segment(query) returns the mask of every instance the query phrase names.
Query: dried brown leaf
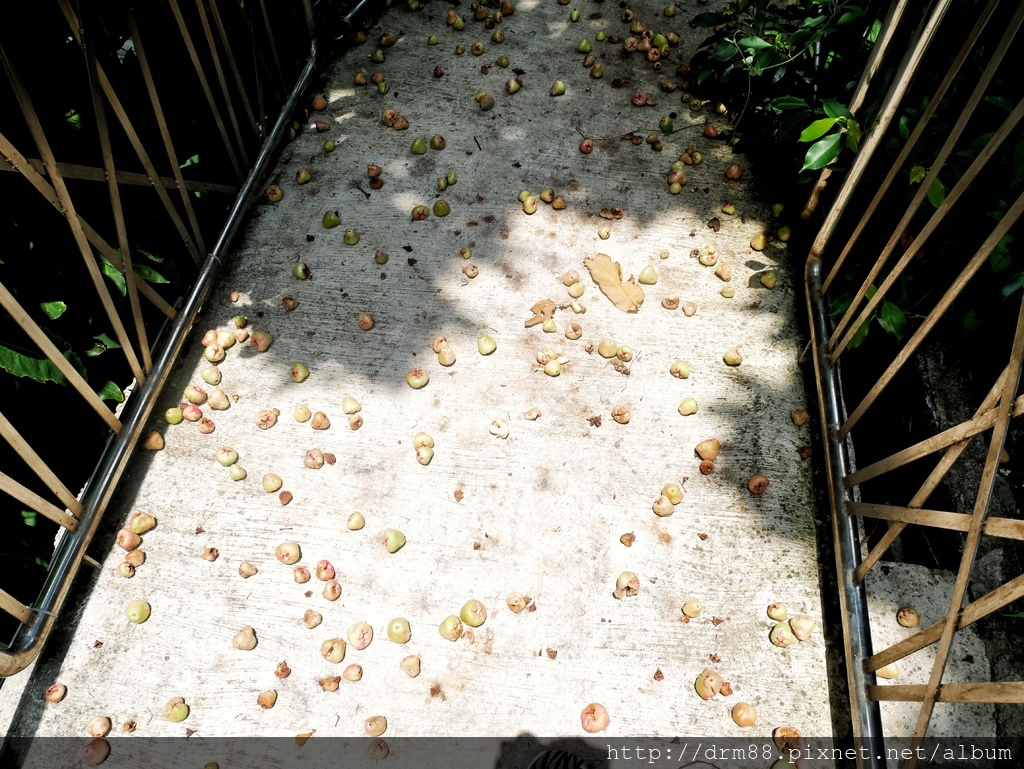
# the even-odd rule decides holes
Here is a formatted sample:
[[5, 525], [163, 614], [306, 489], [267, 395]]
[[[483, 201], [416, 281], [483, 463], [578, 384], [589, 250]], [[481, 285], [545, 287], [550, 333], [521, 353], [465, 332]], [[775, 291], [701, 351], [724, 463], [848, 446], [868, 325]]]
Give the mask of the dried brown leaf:
[[529, 328], [535, 325], [542, 323], [546, 320], [552, 318], [557, 307], [555, 303], [549, 299], [545, 299], [535, 304], [530, 310], [535, 314], [530, 319], [525, 322], [525, 327]]
[[619, 309], [628, 313], [636, 313], [644, 302], [645, 296], [643, 290], [637, 285], [634, 277], [630, 277], [628, 281], [623, 281], [622, 276], [621, 266], [605, 254], [598, 254], [596, 258], [585, 258], [584, 263], [590, 272], [591, 276], [608, 299]]

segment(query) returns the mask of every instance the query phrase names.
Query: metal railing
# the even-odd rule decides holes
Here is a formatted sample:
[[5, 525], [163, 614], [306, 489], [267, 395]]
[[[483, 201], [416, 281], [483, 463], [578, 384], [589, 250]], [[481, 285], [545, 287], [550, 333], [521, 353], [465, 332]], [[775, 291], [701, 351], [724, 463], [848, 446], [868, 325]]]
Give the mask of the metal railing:
[[[1009, 106], [1004, 120], [983, 138], [970, 164], [940, 202], [926, 200], [940, 174], [948, 173], [950, 156], [968, 143], [968, 126], [1000, 67], [1010, 63], [1024, 17], [1024, 4], [993, 0], [973, 5], [973, 29], [954, 37], [963, 47], [943, 63], [945, 74], [926, 100], [915, 125], [903, 124], [904, 134], [898, 133], [897, 114], [907, 111], [907, 92], [925, 71], [922, 64], [948, 20], [951, 0], [937, 0], [925, 7], [895, 1], [857, 91], [853, 110], [860, 119], [884, 59], [895, 56], [891, 43], [899, 35], [909, 41], [900, 63], [891, 62], [892, 84], [878, 99], [873, 123], [833, 199], [806, 261], [805, 283], [828, 477], [855, 738], [883, 739], [879, 701], [921, 702], [916, 726], [911, 737], [915, 747], [925, 739], [936, 703], [1024, 703], [1024, 682], [943, 682], [956, 633], [1024, 596], [1024, 576], [1018, 576], [980, 598], [964, 603], [982, 537], [1024, 539], [1021, 523], [988, 515], [994, 486], [1011, 419], [1024, 413], [1024, 395], [1018, 395], [1024, 356], [1024, 302], [1011, 294], [1019, 310], [1006, 364], [971, 418], [892, 453], [892, 435], [885, 446], [869, 446], [879, 457], [860, 469], [853, 466], [851, 442], [872, 419], [886, 419], [879, 400], [892, 388], [902, 368], [961, 297], [1024, 212], [1024, 194], [1008, 205], [1001, 218], [972, 222], [978, 234], [966, 260], [947, 256], [947, 263], [958, 262], [941, 294], [885, 367], [848, 411], [840, 363], [858, 332], [895, 293], [900, 276], [910, 276], [925, 247], [940, 252], [945, 244], [934, 236], [955, 207], [970, 195], [993, 195], [979, 181], [1008, 144], [1024, 114], [1024, 100]], [[910, 526], [962, 532], [960, 558], [944, 618], [879, 652], [872, 649], [864, 580]], [[961, 513], [924, 508], [973, 439], [987, 440], [985, 459], [972, 509]], [[943, 102], [957, 88], [956, 119], [908, 203], [895, 183], [911, 171], [910, 159]], [[878, 488], [867, 483], [929, 458], [935, 464], [903, 506], [870, 502]], [[932, 644], [937, 646], [927, 685], [877, 685], [874, 672]], [[828, 301], [842, 273], [857, 273], [857, 287], [847, 309], [831, 318]], [[831, 170], [824, 170], [803, 214], [808, 219], [826, 188]], [[964, 63], [973, 58], [985, 62], [980, 76], [963, 76]], [[864, 523], [874, 520], [888, 527], [871, 543]], [[896, 135], [897, 157], [881, 156], [880, 146]], [[898, 246], [905, 250], [890, 264]], [[882, 765], [869, 758], [862, 765]], [[872, 355], [888, 355], [876, 347]]]
[[[9, 419], [0, 412], [0, 434], [50, 493], [44, 495], [0, 471], [0, 490], [62, 527], [45, 581], [37, 600], [29, 606], [0, 589], [0, 608], [21, 623], [10, 645], [0, 651], [0, 677], [15, 675], [33, 661], [51, 631], [92, 538], [172, 365], [212, 286], [212, 282], [280, 142], [293, 128], [292, 118], [319, 64], [317, 31], [321, 15], [332, 13], [331, 4], [302, 0], [226, 3], [215, 0], [174, 0], [142, 6], [126, 1], [117, 22], [127, 27], [141, 77], [143, 93], [119, 94], [104, 67], [96, 44], [112, 23], [89, 4], [54, 0], [81, 55], [103, 167], [60, 162], [52, 137], [54, 126], [43, 121], [36, 106], [41, 96], [22, 77], [33, 62], [19, 59], [8, 39], [0, 38], [0, 58], [25, 125], [13, 127], [11, 114], [0, 125], [0, 169], [16, 172], [51, 205], [68, 226], [91, 287], [134, 379], [132, 391], [116, 416], [18, 300], [17, 287], [0, 285], [0, 305], [110, 431], [108, 441], [82, 494], [74, 494]], [[136, 202], [146, 187], [153, 193], [146, 216], [164, 216], [196, 273], [187, 286], [187, 295], [176, 307], [133, 268], [131, 232], [143, 229], [128, 219], [123, 196], [129, 191]], [[195, 145], [194, 134], [172, 135], [170, 115], [176, 110], [195, 112], [208, 108], [208, 117], [189, 129], [193, 132], [215, 132], [232, 178], [213, 182], [186, 181], [177, 147]], [[71, 194], [67, 179], [104, 182], [110, 205], [102, 221], [87, 222], [75, 205], [90, 192]], [[195, 193], [234, 197], [203, 225], [193, 199]], [[125, 302], [112, 297], [99, 257], [105, 257], [124, 278]], [[39, 157], [31, 157], [8, 136], [26, 130]], [[179, 72], [194, 72], [200, 93], [185, 90], [174, 80]], [[158, 63], [146, 57], [151, 42], [162, 49]], [[113, 142], [112, 114], [122, 133]], [[132, 151], [115, 158], [115, 145]], [[148, 103], [148, 115], [130, 108]], [[141, 167], [142, 173], [118, 166]]]

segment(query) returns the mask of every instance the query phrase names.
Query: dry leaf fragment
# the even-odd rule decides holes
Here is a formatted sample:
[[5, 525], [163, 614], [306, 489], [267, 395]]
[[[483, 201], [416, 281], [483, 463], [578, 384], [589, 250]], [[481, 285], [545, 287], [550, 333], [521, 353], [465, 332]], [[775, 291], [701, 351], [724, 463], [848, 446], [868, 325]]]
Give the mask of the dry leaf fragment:
[[295, 740], [297, 746], [303, 746], [307, 740], [312, 737], [316, 730], [312, 730], [312, 731], [296, 735]]
[[637, 537], [631, 532], [624, 534], [620, 537], [620, 542], [627, 547], [631, 547]]
[[721, 662], [721, 658], [715, 653], [711, 653], [713, 654], [709, 654], [709, 659], [712, 663], [716, 663], [716, 664]]
[[464, 492], [460, 489], [455, 490], [453, 495], [456, 501], [461, 501], [464, 497]]
[[717, 617], [713, 617], [712, 622], [713, 626], [717, 627], [718, 625], [722, 624], [725, 620], [721, 618]]
[[659, 667], [655, 672], [653, 677], [655, 681], [661, 681], [664, 679], [664, 675]]
[[606, 254], [599, 253], [596, 258], [584, 258], [584, 264], [588, 269], [593, 279], [607, 298], [619, 309], [628, 313], [636, 313], [644, 302], [645, 296], [643, 290], [637, 285], [635, 277], [631, 277], [623, 282], [621, 266]]
[[553, 660], [557, 657], [557, 650], [549, 648], [547, 650], [546, 648], [546, 653], [549, 658]]
[[558, 306], [549, 299], [545, 299], [532, 306], [531, 311], [535, 315], [525, 322], [525, 327], [529, 328], [553, 317], [554, 313]]

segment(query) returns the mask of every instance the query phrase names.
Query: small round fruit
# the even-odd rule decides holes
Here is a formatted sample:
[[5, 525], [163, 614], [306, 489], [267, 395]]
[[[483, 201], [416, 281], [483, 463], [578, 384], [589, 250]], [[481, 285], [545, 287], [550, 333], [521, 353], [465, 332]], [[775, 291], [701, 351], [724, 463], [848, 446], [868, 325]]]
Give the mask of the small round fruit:
[[399, 644], [405, 644], [411, 639], [411, 630], [410, 623], [404, 618], [395, 618], [388, 623], [387, 632], [388, 638], [393, 642]]
[[126, 615], [129, 621], [135, 624], [140, 624], [146, 621], [150, 616], [151, 612], [151, 608], [149, 604], [142, 600], [137, 599], [130, 602], [126, 608]]
[[591, 734], [598, 733], [606, 729], [610, 722], [609, 714], [604, 706], [599, 703], [591, 703], [586, 706], [581, 713], [581, 724], [584, 731]]
[[753, 705], [743, 702], [736, 704], [732, 709], [731, 714], [733, 719], [736, 724], [742, 727], [748, 727], [753, 725], [756, 721], [756, 711]]
[[914, 628], [919, 626], [920, 622], [920, 616], [917, 610], [911, 606], [902, 606], [897, 612], [896, 618], [899, 625], [905, 628]]
[[487, 612], [483, 603], [475, 599], [470, 599], [462, 608], [460, 615], [462, 622], [471, 627], [478, 627], [484, 623], [487, 618]]
[[456, 641], [462, 636], [463, 630], [463, 624], [460, 618], [454, 615], [450, 615], [439, 625], [439, 632], [442, 637], [450, 641]]
[[478, 350], [481, 355], [487, 356], [494, 352], [496, 348], [496, 342], [490, 335], [483, 335], [478, 338]]

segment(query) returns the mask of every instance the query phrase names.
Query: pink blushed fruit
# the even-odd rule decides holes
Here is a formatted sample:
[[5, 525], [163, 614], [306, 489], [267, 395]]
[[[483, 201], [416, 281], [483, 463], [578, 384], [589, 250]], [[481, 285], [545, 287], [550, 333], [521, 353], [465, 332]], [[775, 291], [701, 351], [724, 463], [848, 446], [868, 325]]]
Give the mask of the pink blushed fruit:
[[725, 174], [727, 179], [732, 180], [737, 180], [741, 178], [742, 174], [742, 168], [735, 164], [731, 164], [726, 170]]
[[46, 702], [53, 704], [61, 702], [65, 697], [67, 693], [67, 687], [60, 683], [56, 683], [49, 686], [44, 695]]
[[735, 723], [741, 727], [748, 727], [753, 725], [756, 721], [756, 711], [753, 705], [743, 702], [736, 704], [732, 709], [731, 714]]
[[781, 648], [786, 648], [797, 643], [797, 639], [788, 621], [782, 621], [775, 625], [770, 634], [770, 639], [773, 644]]
[[304, 466], [311, 469], [319, 469], [324, 465], [325, 461], [324, 453], [319, 449], [311, 449], [307, 451], [303, 461]]
[[83, 761], [89, 766], [95, 767], [103, 763], [109, 756], [111, 749], [109, 742], [101, 738], [95, 738], [83, 747]]
[[590, 703], [582, 710], [580, 718], [582, 727], [584, 731], [591, 734], [598, 733], [606, 729], [610, 723], [610, 717], [605, 707], [599, 703]]
[[414, 368], [407, 373], [406, 380], [407, 384], [414, 389], [420, 389], [426, 385], [429, 381], [429, 375], [423, 368]]
[[202, 410], [196, 405], [192, 403], [184, 403], [181, 407], [182, 415], [185, 421], [193, 422], [197, 422], [203, 418]]
[[333, 566], [328, 560], [320, 560], [316, 565], [315, 570], [316, 576], [318, 580], [325, 581], [333, 579], [337, 575]]
[[583, 154], [589, 154], [593, 151], [594, 145], [593, 140], [586, 138], [579, 144], [579, 151]]
[[809, 639], [814, 627], [814, 620], [810, 617], [806, 615], [796, 615], [788, 621], [795, 637], [800, 641], [805, 641]]
[[786, 604], [782, 602], [772, 602], [767, 608], [767, 616], [771, 619], [777, 622], [784, 622], [788, 617], [788, 612]]
[[267, 199], [272, 203], [278, 203], [284, 198], [284, 190], [278, 185], [270, 185], [266, 190]]
[[304, 566], [296, 566], [293, 571], [293, 575], [295, 583], [300, 584], [305, 584], [310, 580], [311, 576], [309, 569]]
[[363, 650], [369, 646], [373, 638], [373, 629], [366, 621], [361, 621], [354, 624], [348, 629], [347, 638], [350, 645], [355, 649], [359, 651]]
[[248, 579], [258, 573], [258, 568], [248, 561], [242, 561], [238, 570], [240, 576], [244, 579]]
[[236, 450], [230, 447], [220, 447], [216, 453], [215, 457], [218, 463], [225, 467], [228, 467], [235, 464], [238, 459], [238, 454]]
[[342, 662], [345, 657], [346, 651], [346, 644], [344, 640], [339, 638], [332, 638], [324, 641], [321, 646], [321, 655], [328, 661], [335, 664]]
[[93, 718], [87, 725], [86, 730], [90, 737], [102, 737], [108, 734], [111, 729], [111, 719], [105, 716]]
[[127, 551], [135, 549], [140, 545], [142, 541], [140, 537], [129, 529], [122, 529], [117, 533], [116, 541], [118, 546]]
[[660, 517], [670, 516], [674, 511], [674, 506], [667, 496], [661, 494], [654, 502], [652, 506], [653, 512]]
[[311, 609], [307, 609], [304, 614], [303, 619], [303, 625], [308, 629], [313, 629], [320, 625], [323, 618], [321, 614]]
[[327, 415], [321, 411], [314, 412], [310, 423], [313, 430], [327, 430], [330, 426], [330, 421]]
[[363, 669], [361, 665], [353, 663], [347, 666], [343, 671], [342, 676], [345, 680], [353, 682], [361, 680], [363, 673]]
[[268, 332], [260, 330], [252, 332], [251, 339], [251, 344], [253, 348], [262, 353], [267, 351], [273, 342], [273, 336]]
[[301, 558], [301, 549], [298, 543], [294, 542], [285, 542], [278, 545], [275, 551], [275, 555], [278, 561], [286, 565], [292, 565], [298, 562]]
[[197, 427], [199, 433], [204, 435], [211, 434], [215, 431], [216, 427], [215, 423], [209, 418], [204, 417], [199, 420]]
[[131, 566], [136, 569], [142, 566], [145, 561], [145, 553], [140, 549], [136, 549], [126, 553], [124, 557], [126, 562]]
[[373, 317], [370, 313], [364, 312], [358, 315], [357, 324], [359, 328], [365, 331], [371, 330], [374, 326], [375, 322]]

